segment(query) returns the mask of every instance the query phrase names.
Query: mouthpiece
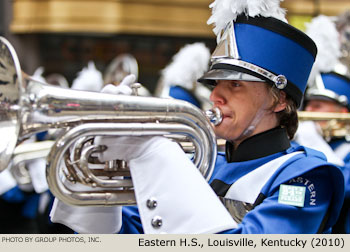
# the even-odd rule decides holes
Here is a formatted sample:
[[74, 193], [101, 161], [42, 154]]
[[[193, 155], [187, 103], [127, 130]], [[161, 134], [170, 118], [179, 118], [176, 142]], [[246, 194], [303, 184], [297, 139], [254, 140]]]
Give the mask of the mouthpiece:
[[205, 112], [206, 117], [208, 118], [211, 123], [215, 126], [219, 125], [222, 121], [222, 114], [221, 110], [217, 107], [210, 109], [206, 111]]

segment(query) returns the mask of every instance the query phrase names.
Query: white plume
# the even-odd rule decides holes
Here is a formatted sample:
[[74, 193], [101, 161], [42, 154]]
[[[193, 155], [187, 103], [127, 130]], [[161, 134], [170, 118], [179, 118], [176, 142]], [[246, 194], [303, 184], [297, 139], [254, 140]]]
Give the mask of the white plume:
[[93, 61], [89, 61], [88, 63], [88, 67], [87, 68], [85, 67], [78, 73], [78, 77], [77, 78], [73, 80], [72, 86], [71, 88], [76, 90], [91, 91], [99, 92], [101, 89], [103, 85], [103, 80], [102, 73], [96, 69], [95, 65]]
[[172, 85], [178, 85], [190, 90], [193, 88], [193, 84], [197, 81], [198, 78], [202, 76], [204, 72], [208, 69], [210, 57], [210, 52], [204, 43], [198, 42], [197, 43], [189, 44], [180, 49], [178, 53], [173, 56], [172, 61], [168, 66], [162, 70], [162, 77], [164, 86], [168, 87]]
[[233, 20], [235, 21], [238, 15], [243, 14], [252, 17], [258, 16], [269, 17], [273, 17], [282, 21], [287, 22], [285, 15], [285, 9], [281, 8], [279, 3], [284, 0], [216, 0], [208, 6], [212, 9], [212, 13], [211, 17], [207, 21], [208, 24], [214, 24], [215, 28], [213, 30], [216, 35], [217, 35], [226, 27], [227, 23]]
[[309, 37], [313, 39], [317, 47], [318, 51], [315, 62], [312, 69], [309, 79], [309, 83], [313, 83], [315, 76], [320, 72], [329, 72], [333, 70], [338, 63], [341, 55], [340, 48], [339, 34], [336, 28], [335, 24], [329, 16], [319, 15], [311, 20], [311, 22], [306, 24], [306, 33]]

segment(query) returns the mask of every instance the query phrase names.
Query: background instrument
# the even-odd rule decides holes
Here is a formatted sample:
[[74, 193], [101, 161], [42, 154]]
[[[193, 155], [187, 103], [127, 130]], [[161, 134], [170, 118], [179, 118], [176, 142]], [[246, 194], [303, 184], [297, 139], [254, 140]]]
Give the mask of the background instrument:
[[328, 140], [333, 137], [344, 137], [350, 140], [350, 114], [348, 113], [325, 112], [314, 112], [302, 111], [298, 111], [298, 117], [300, 121], [309, 121], [324, 122], [321, 127], [322, 135]]

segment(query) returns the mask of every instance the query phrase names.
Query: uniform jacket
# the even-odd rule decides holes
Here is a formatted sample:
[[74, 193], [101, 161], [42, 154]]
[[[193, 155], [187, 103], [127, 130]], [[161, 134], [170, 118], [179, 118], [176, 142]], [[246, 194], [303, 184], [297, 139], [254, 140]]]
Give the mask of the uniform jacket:
[[[226, 144], [226, 154], [219, 152], [214, 172], [209, 182], [218, 196], [224, 197], [234, 183], [244, 176], [266, 164], [287, 154], [298, 152], [278, 167], [263, 186], [254, 204], [254, 208], [244, 216], [242, 222], [237, 229], [228, 230], [224, 233], [329, 233], [339, 214], [344, 196], [344, 180], [343, 175], [339, 168], [331, 164], [327, 163], [323, 154], [314, 150], [298, 146], [291, 147], [284, 129], [277, 128], [254, 136], [241, 143], [238, 149], [233, 152], [232, 145]], [[279, 202], [279, 193], [281, 184], [289, 186], [295, 186], [305, 188], [303, 207], [283, 203]], [[142, 227], [136, 207], [123, 207], [123, 222], [120, 233], [143, 233]], [[254, 183], [247, 187], [254, 187]]]
[[336, 155], [344, 161], [345, 165], [342, 169], [345, 181], [345, 198], [344, 202], [339, 219], [335, 226], [334, 225], [333, 233], [339, 233], [344, 234], [342, 233], [350, 234], [350, 143], [343, 138], [341, 139], [330, 141], [330, 145], [334, 151]]

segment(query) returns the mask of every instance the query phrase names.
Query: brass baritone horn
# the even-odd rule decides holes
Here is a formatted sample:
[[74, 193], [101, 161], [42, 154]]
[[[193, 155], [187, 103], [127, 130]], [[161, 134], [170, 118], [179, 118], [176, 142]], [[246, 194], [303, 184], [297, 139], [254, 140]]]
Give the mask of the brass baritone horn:
[[324, 112], [316, 112], [302, 111], [298, 111], [298, 117], [299, 121], [322, 121], [326, 122], [321, 126], [321, 130], [324, 137], [328, 140], [333, 137], [343, 137], [350, 138], [350, 113]]
[[[0, 79], [1, 123], [0, 132], [3, 138], [0, 147], [0, 171], [7, 167], [17, 142], [35, 133], [45, 131], [49, 129], [63, 129], [63, 132], [52, 147], [47, 159], [46, 177], [51, 191], [58, 199], [69, 204], [94, 206], [107, 205], [127, 205], [135, 203], [131, 180], [122, 161], [114, 161], [119, 164], [117, 168], [108, 165], [102, 169], [100, 164], [91, 164], [92, 157], [94, 152], [103, 151], [103, 146], [95, 146], [92, 139], [96, 136], [123, 136], [156, 135], [171, 136], [178, 135], [184, 137], [192, 142], [196, 148], [194, 162], [205, 178], [209, 179], [215, 163], [217, 150], [216, 139], [212, 126], [202, 111], [188, 102], [172, 99], [118, 95], [74, 90], [62, 88], [38, 82], [21, 72], [20, 66], [16, 53], [10, 43], [0, 36]], [[80, 183], [95, 190], [76, 191], [72, 189], [71, 183]], [[89, 169], [95, 165], [98, 169]]]
[[319, 121], [334, 120], [350, 123], [350, 114], [346, 113], [328, 112], [314, 112], [302, 111], [298, 111], [298, 116], [299, 120], [304, 121], [310, 120], [311, 121]]

